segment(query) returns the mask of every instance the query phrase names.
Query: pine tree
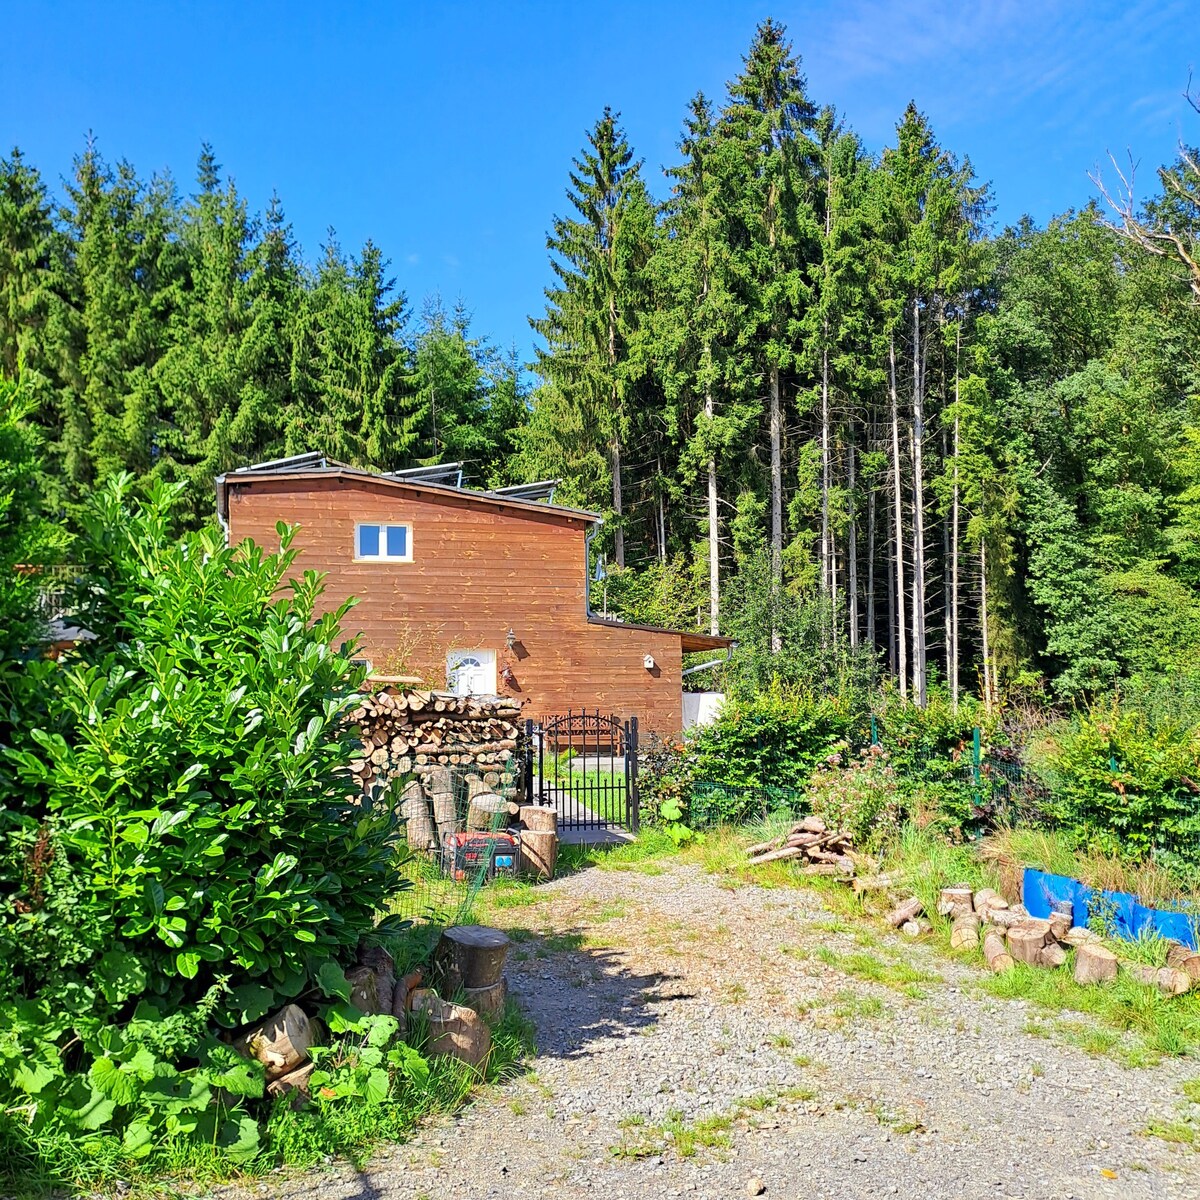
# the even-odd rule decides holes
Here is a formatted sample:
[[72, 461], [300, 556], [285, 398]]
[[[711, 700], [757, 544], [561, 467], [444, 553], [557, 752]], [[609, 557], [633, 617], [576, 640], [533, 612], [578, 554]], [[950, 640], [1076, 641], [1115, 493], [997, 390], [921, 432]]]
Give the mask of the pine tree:
[[739, 76], [729, 84], [729, 101], [721, 116], [720, 135], [734, 139], [742, 151], [738, 178], [734, 184], [738, 201], [741, 288], [761, 367], [767, 383], [770, 474], [770, 548], [773, 588], [781, 588], [784, 538], [783, 507], [783, 372], [793, 362], [792, 333], [806, 295], [806, 266], [815, 259], [817, 229], [813, 204], [815, 107], [808, 98], [798, 55], [794, 54], [783, 27], [769, 19], [758, 27]]
[[622, 454], [631, 419], [629, 399], [644, 367], [641, 357], [631, 354], [630, 345], [642, 320], [643, 277], [653, 226], [652, 207], [641, 176], [641, 160], [635, 160], [619, 123], [619, 115], [607, 108], [590, 133], [581, 156], [575, 159], [568, 199], [577, 216], [555, 218], [547, 243], [557, 283], [546, 290], [546, 316], [530, 322], [545, 343], [537, 349], [538, 371], [564, 401], [577, 409], [580, 426], [605, 444], [607, 450], [615, 560], [619, 567], [625, 564], [625, 512], [622, 490]]

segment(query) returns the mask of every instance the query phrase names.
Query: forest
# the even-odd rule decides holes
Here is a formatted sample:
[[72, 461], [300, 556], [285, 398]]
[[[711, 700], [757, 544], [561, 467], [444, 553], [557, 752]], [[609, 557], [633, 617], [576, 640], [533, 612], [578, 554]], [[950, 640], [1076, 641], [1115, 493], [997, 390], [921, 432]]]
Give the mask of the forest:
[[937, 688], [994, 703], [1003, 693], [1067, 703], [1150, 677], [1186, 675], [1200, 645], [1200, 174], [1187, 148], [1155, 174], [1148, 200], [1135, 206], [1129, 174], [1080, 178], [1080, 206], [1047, 222], [995, 229], [990, 186], [976, 177], [964, 148], [944, 147], [915, 102], [899, 115], [892, 144], [872, 154], [842, 114], [809, 95], [800, 57], [779, 23], [760, 24], [725, 95], [696, 95], [682, 115], [677, 160], [658, 178], [629, 144], [616, 109], [604, 110], [569, 166], [563, 212], [548, 219], [545, 303], [524, 296], [538, 348], [530, 365], [472, 328], [468, 300], [448, 308], [434, 297], [414, 313], [375, 243], [347, 255], [331, 232], [315, 263], [304, 259], [278, 198], [256, 215], [205, 145], [191, 191], [85, 146], [60, 196], [18, 149], [0, 162], [0, 372], [20, 382], [42, 450], [43, 515], [69, 527], [91, 491], [116, 473], [181, 483], [191, 526], [213, 521], [213, 475], [237, 465], [310, 449], [372, 469], [461, 459], [474, 486], [560, 477], [559, 498], [606, 514], [592, 569], [609, 610], [629, 618], [733, 634], [747, 677], [796, 681], [814, 671], [877, 670], [919, 705]]

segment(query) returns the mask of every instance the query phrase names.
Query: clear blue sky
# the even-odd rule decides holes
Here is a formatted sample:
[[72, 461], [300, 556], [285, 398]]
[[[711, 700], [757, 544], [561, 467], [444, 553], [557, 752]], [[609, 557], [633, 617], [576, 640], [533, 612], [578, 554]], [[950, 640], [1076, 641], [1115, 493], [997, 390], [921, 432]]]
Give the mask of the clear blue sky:
[[813, 100], [836, 105], [874, 151], [884, 146], [910, 97], [929, 115], [942, 144], [971, 158], [980, 177], [993, 182], [999, 224], [1029, 212], [1038, 222], [1092, 195], [1087, 175], [1111, 151], [1135, 150], [1147, 187], [1155, 165], [1171, 156], [1180, 134], [1200, 142], [1200, 122], [1180, 98], [1193, 63], [1200, 69], [1200, 3], [1189, 0], [778, 0], [770, 4], [703, 0], [506, 3], [123, 3], [82, 4], [0, 0], [5, 45], [0, 110], [0, 146], [19, 145], [57, 187], [91, 129], [109, 159], [129, 158], [144, 175], [167, 168], [190, 191], [199, 144], [206, 139], [256, 209], [277, 190], [308, 259], [315, 261], [329, 225], [349, 251], [371, 236], [383, 249], [415, 310], [429, 293], [466, 301], [478, 331], [529, 354], [528, 313], [539, 311], [548, 272], [543, 239], [553, 214], [563, 210], [568, 162], [605, 104], [618, 108], [654, 188], [662, 194], [661, 165], [671, 162], [686, 101], [699, 88], [719, 98], [759, 20], [770, 14], [785, 23], [804, 61]]

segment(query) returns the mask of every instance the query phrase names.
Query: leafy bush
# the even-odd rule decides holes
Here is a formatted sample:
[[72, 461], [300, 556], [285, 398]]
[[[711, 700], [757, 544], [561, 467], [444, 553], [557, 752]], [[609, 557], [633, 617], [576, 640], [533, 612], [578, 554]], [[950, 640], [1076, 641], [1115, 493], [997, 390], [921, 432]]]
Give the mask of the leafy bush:
[[1155, 723], [1142, 711], [1112, 699], [1095, 705], [1060, 734], [1047, 756], [1046, 764], [1053, 790], [1048, 813], [1083, 844], [1102, 852], [1141, 861], [1157, 850], [1165, 850], [1192, 862], [1200, 861], [1200, 726], [1181, 724], [1167, 716]]
[[716, 782], [737, 785], [773, 785], [789, 788], [804, 788], [814, 770], [834, 752], [848, 743], [861, 744], [866, 740], [868, 718], [853, 700], [843, 696], [773, 688], [751, 699], [728, 698], [716, 723], [697, 730], [689, 737], [688, 748], [693, 778], [699, 782]]
[[238, 979], [223, 1017], [232, 1023], [254, 1019], [311, 985], [325, 961], [347, 958], [373, 927], [373, 914], [394, 887], [391, 807], [354, 802], [345, 769], [354, 739], [343, 718], [361, 678], [348, 645], [336, 646], [346, 606], [318, 616], [322, 585], [314, 573], [288, 581], [295, 557], [289, 530], [280, 526], [281, 550], [271, 555], [251, 545], [228, 549], [214, 531], [171, 538], [168, 511], [181, 490], [159, 486], [146, 504], [131, 503], [125, 481], [100, 492], [84, 525], [80, 551], [86, 565], [80, 617], [98, 637], [58, 670], [49, 702], [50, 724], [32, 735], [38, 747], [9, 753], [23, 783], [20, 844], [43, 848], [51, 867], [26, 885], [1, 919], [9, 989], [27, 997], [78, 989], [73, 1005], [118, 1013], [145, 994], [173, 1008], [198, 1000], [225, 974]]
[[843, 753], [833, 753], [824, 765], [816, 770], [809, 782], [808, 799], [812, 812], [825, 820], [829, 828], [850, 832], [858, 849], [875, 850], [894, 840], [904, 822], [905, 812], [894, 768], [887, 753], [879, 746], [869, 746], [847, 762]]

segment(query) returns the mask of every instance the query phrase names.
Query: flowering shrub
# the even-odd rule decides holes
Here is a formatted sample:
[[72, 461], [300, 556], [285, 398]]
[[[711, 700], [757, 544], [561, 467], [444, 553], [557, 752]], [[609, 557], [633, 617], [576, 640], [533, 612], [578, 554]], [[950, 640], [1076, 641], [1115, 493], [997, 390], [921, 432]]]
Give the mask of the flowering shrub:
[[905, 810], [894, 768], [886, 751], [880, 746], [870, 746], [848, 760], [842, 750], [832, 752], [810, 778], [808, 793], [812, 812], [824, 819], [829, 827], [850, 832], [858, 849], [876, 850], [897, 834], [905, 817]]

